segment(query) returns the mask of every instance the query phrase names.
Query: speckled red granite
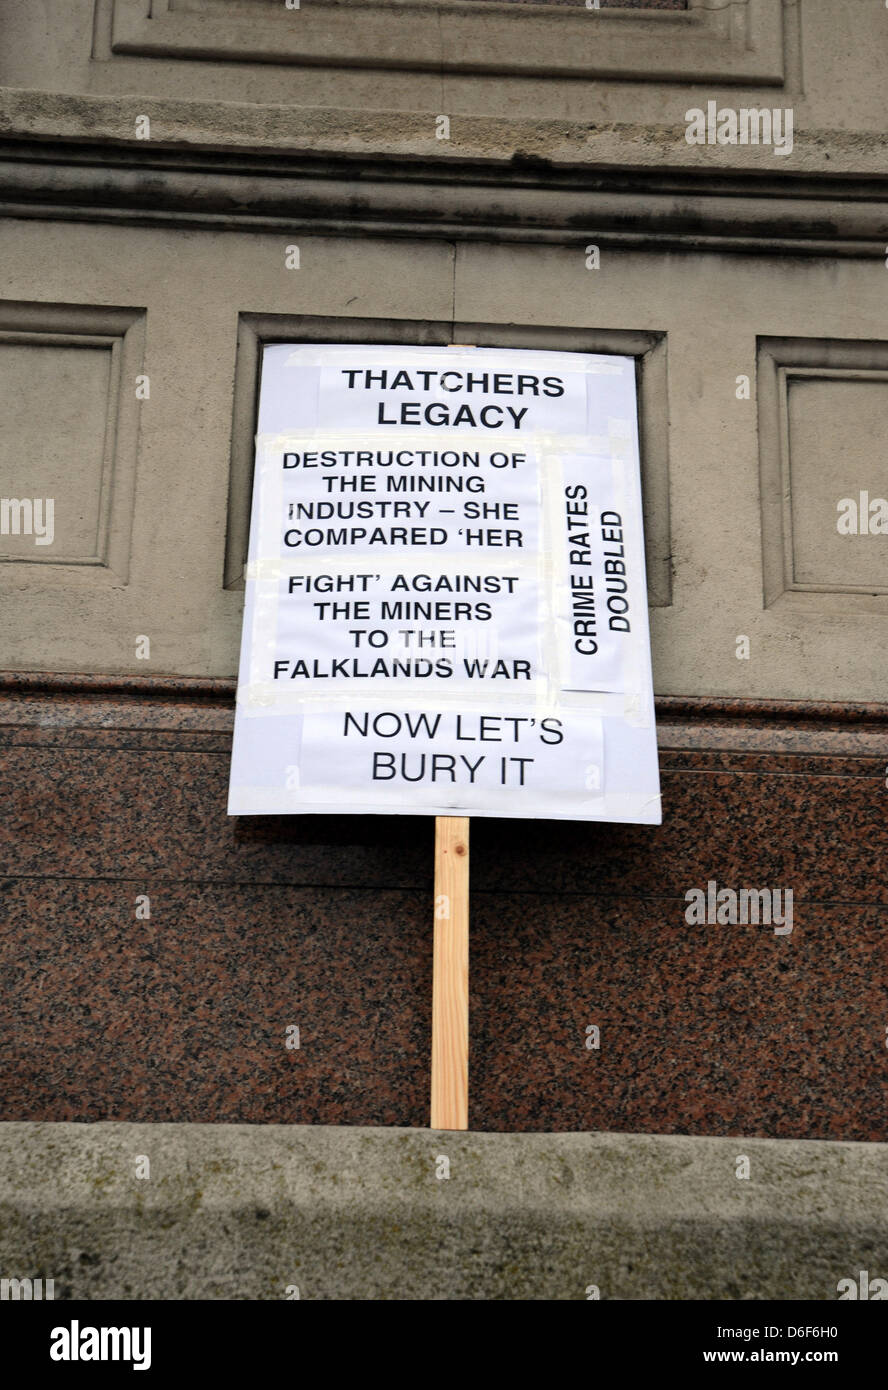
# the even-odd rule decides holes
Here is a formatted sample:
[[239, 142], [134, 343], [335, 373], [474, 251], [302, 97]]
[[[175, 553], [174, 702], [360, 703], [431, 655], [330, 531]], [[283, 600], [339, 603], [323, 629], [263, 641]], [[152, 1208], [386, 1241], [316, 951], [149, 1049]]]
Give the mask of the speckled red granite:
[[[584, 896], [555, 902], [534, 896], [475, 894], [472, 919], [471, 1024], [472, 1083], [470, 1128], [571, 1129], [876, 1140], [888, 1138], [888, 1094], [885, 1043], [888, 909], [796, 903], [792, 936], [778, 938], [768, 926], [687, 926], [683, 900]], [[599, 1050], [586, 1049], [587, 1024], [600, 1028]]]
[[[0, 978], [0, 1118], [54, 1120], [132, 1119], [423, 1125], [428, 1121], [432, 826], [429, 818], [313, 817], [230, 819], [225, 813], [233, 683], [37, 676], [11, 678], [0, 691]], [[665, 823], [660, 828], [475, 819], [472, 830], [471, 1126], [480, 1129], [580, 1129], [864, 1139], [888, 1139], [888, 880], [887, 707], [665, 699], [658, 701]], [[784, 939], [766, 927], [687, 925], [684, 894], [713, 878], [720, 886], [794, 889], [794, 931]], [[151, 921], [135, 919], [135, 898], [148, 893]], [[286, 1049], [286, 1025], [301, 1029], [301, 1049]], [[600, 1049], [587, 1050], [585, 1028], [600, 1027]]]
[[[428, 1122], [430, 957], [423, 931], [428, 900], [418, 892], [325, 890], [263, 885], [169, 884], [148, 873], [135, 881], [13, 880], [2, 884], [5, 907], [0, 952], [5, 1001], [0, 1054], [0, 1113], [3, 1119], [108, 1120], [423, 1125]], [[150, 895], [150, 921], [135, 919], [136, 896]], [[289, 1025], [299, 1027], [299, 1048], [287, 1048]]]

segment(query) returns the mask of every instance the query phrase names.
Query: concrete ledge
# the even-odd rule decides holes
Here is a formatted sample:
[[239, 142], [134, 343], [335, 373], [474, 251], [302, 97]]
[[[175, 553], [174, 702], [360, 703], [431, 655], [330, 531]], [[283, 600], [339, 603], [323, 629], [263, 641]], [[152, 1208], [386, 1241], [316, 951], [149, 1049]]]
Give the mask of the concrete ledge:
[[398, 237], [576, 246], [590, 236], [606, 245], [645, 249], [882, 259], [888, 190], [884, 169], [862, 170], [860, 178], [801, 164], [791, 172], [760, 165], [729, 170], [709, 162], [668, 167], [668, 141], [660, 145], [661, 162], [652, 170], [624, 151], [590, 164], [585, 146], [539, 155], [509, 127], [510, 146], [496, 146], [488, 155], [468, 147], [432, 159], [424, 143], [417, 153], [327, 148], [319, 135], [315, 150], [193, 149], [186, 143], [152, 142], [150, 155], [134, 141], [98, 144], [54, 138], [5, 138], [4, 93], [0, 89], [0, 212], [9, 217], [259, 233], [304, 231], [312, 235]]
[[[588, 1284], [597, 1284], [602, 1299], [837, 1299], [836, 1281], [867, 1269], [871, 1278], [888, 1276], [888, 1145], [601, 1134], [459, 1134], [412, 1130], [274, 1126], [0, 1123], [0, 1275], [54, 1279], [56, 1299], [282, 1299], [292, 1284], [308, 1299], [585, 1299]], [[150, 1178], [136, 1177], [138, 1156], [150, 1159]], [[736, 1177], [740, 1155], [749, 1158], [749, 1179]]]

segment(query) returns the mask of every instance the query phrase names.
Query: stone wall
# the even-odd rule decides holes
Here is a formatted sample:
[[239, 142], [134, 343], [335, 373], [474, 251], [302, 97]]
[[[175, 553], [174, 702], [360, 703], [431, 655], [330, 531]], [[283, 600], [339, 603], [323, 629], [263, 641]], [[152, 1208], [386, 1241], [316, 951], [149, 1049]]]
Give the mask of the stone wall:
[[[885, 1137], [884, 810], [888, 540], [837, 530], [840, 499], [879, 495], [886, 395], [884, 97], [887, 12], [873, 6], [767, 0], [595, 12], [568, 6], [317, 1], [295, 13], [267, 0], [52, 0], [40, 7], [0, 0], [0, 245], [0, 383], [10, 403], [0, 441], [0, 493], [56, 500], [54, 545], [0, 535], [3, 791], [4, 1017], [1, 1115], [8, 1120], [224, 1121], [423, 1125], [428, 1093], [431, 823], [418, 819], [228, 820], [225, 807], [259, 352], [264, 341], [455, 342], [630, 353], [639, 366], [653, 656], [665, 793], [661, 829], [489, 822], [473, 831], [472, 1116], [474, 1129], [584, 1129], [872, 1140]], [[793, 889], [794, 931], [688, 925], [685, 894], [708, 885]], [[687, 111], [709, 105], [794, 112], [794, 147], [687, 143]], [[302, 1029], [298, 1053], [283, 1044], [290, 1023]]]

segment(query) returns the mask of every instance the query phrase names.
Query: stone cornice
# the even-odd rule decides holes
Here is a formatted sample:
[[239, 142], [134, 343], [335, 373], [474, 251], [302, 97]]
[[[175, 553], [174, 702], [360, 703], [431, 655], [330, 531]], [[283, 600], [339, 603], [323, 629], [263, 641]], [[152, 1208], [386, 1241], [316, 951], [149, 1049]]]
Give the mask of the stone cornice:
[[[165, 675], [156, 676], [42, 671], [21, 672], [0, 670], [0, 701], [40, 697], [61, 699], [84, 698], [97, 700], [128, 699], [136, 701], [193, 702], [227, 707], [235, 703], [236, 679]], [[751, 721], [823, 724], [888, 724], [888, 704], [853, 701], [842, 702], [751, 697], [679, 696], [657, 695], [655, 701], [658, 719], [669, 722], [715, 720], [721, 722]]]
[[570, 244], [590, 237], [607, 244], [652, 249], [883, 258], [888, 230], [888, 175], [790, 173], [782, 170], [604, 166], [570, 163], [517, 153], [509, 159], [448, 158], [433, 160], [416, 156], [208, 149], [9, 138], [0, 140], [0, 212], [6, 216], [162, 226], [335, 235], [349, 234]]

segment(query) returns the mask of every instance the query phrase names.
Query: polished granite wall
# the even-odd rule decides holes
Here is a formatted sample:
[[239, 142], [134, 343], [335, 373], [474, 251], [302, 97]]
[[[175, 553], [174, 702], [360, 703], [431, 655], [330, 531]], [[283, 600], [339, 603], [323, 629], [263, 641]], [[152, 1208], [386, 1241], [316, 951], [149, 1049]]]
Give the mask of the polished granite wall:
[[[0, 689], [0, 969], [4, 983], [0, 1029], [0, 1119], [253, 1122], [423, 1126], [428, 1123], [433, 822], [422, 818], [331, 817], [230, 819], [225, 813], [234, 683], [15, 675]], [[659, 828], [552, 822], [473, 821], [472, 858], [470, 1128], [481, 1130], [585, 1130], [871, 1140], [888, 1139], [888, 994], [886, 849], [888, 707], [664, 699], [657, 703], [665, 820]], [[712, 879], [721, 887], [793, 888], [793, 932], [779, 937], [767, 926], [688, 926], [684, 893]], [[136, 898], [149, 895], [150, 920], [136, 918]], [[286, 1028], [300, 1027], [299, 1050], [286, 1048]], [[600, 1028], [599, 1049], [586, 1048], [588, 1026]]]

